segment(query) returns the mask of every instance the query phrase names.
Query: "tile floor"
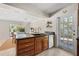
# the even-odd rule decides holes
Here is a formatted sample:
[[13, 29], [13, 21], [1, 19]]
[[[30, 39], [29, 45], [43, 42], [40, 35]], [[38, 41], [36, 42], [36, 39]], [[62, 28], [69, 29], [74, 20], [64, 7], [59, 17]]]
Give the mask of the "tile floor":
[[70, 53], [59, 48], [51, 48], [47, 50], [42, 52], [43, 53], [41, 53], [36, 56], [74, 56], [74, 55]]
[[[72, 56], [74, 55], [70, 53], [61, 49], [57, 48], [53, 48], [46, 50], [35, 56]], [[5, 51], [0, 51], [0, 56], [15, 56], [16, 54], [16, 48], [10, 48], [12, 49], [3, 50]]]

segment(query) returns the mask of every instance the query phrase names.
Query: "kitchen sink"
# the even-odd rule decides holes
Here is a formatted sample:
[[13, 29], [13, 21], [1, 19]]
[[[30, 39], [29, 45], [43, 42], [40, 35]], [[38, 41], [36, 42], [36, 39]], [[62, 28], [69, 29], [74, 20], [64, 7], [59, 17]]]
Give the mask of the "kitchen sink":
[[43, 36], [47, 34], [41, 33], [36, 33], [31, 35], [38, 36]]

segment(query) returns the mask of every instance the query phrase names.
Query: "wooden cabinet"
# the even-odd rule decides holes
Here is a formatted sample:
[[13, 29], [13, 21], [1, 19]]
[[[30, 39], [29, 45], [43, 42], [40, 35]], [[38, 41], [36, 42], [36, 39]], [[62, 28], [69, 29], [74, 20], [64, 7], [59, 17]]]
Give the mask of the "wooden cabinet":
[[27, 56], [25, 55], [30, 56], [34, 55], [34, 38], [29, 38], [25, 39], [17, 40], [17, 50], [16, 48], [17, 51], [16, 52], [17, 56]]
[[41, 46], [43, 46], [43, 50], [49, 49], [48, 48], [48, 37], [46, 36], [41, 39], [43, 39], [43, 43], [42, 41], [43, 45]]
[[37, 54], [47, 49], [48, 47], [48, 37], [46, 36], [44, 37], [39, 37], [35, 38], [35, 54]]
[[36, 37], [35, 40], [35, 54], [37, 54], [41, 52], [42, 52], [42, 37]]
[[36, 37], [28, 38], [17, 39], [16, 42], [16, 55], [19, 56], [32, 56], [37, 54], [47, 49], [48, 47], [48, 37], [44, 36], [40, 36]]

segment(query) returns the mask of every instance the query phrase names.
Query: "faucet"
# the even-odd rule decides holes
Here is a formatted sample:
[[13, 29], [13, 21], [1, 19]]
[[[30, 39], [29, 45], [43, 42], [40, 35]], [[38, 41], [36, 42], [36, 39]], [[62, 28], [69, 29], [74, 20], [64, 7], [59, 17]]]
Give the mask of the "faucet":
[[40, 33], [41, 28], [39, 26], [38, 29], [38, 33]]

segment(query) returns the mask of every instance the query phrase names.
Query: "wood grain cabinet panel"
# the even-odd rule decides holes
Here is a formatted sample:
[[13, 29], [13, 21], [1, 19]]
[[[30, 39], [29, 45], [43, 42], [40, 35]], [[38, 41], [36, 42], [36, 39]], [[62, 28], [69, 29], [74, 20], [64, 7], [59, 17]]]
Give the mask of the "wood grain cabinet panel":
[[26, 38], [28, 39], [24, 39], [18, 40], [18, 44], [22, 44], [32, 42], [34, 41], [34, 38]]
[[20, 39], [16, 40], [16, 55], [19, 56], [32, 56], [37, 54], [47, 49], [48, 47], [48, 37], [46, 36], [39, 37], [41, 36], [37, 37], [29, 38], [24, 39]]
[[41, 52], [42, 52], [42, 37], [36, 37], [35, 40], [35, 54], [37, 54]]
[[43, 45], [43, 50], [49, 49], [48, 48], [48, 37], [47, 36], [42, 38], [43, 42], [41, 43], [43, 43], [42, 47]]
[[29, 56], [27, 55], [32, 56], [34, 55], [34, 38], [30, 38], [28, 39], [23, 39], [15, 41], [17, 42], [16, 47], [17, 52], [16, 50], [17, 57], [18, 56]]

